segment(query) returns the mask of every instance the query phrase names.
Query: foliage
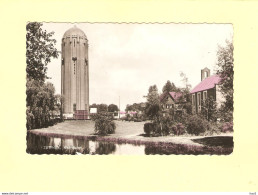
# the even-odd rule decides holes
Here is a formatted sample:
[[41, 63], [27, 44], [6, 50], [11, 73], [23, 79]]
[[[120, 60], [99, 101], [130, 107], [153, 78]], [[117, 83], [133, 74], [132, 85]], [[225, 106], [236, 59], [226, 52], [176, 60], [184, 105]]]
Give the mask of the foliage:
[[233, 122], [225, 122], [227, 123], [223, 123], [221, 131], [225, 133], [226, 132], [233, 132]]
[[233, 68], [234, 64], [233, 53], [234, 48], [232, 42], [226, 41], [227, 46], [223, 47], [219, 46], [219, 48], [217, 54], [217, 74], [220, 75], [221, 80], [220, 83], [220, 90], [224, 97], [225, 97], [225, 101], [222, 107], [223, 111], [225, 112], [229, 112], [229, 111], [233, 112], [233, 80], [234, 72]]
[[60, 106], [57, 100], [58, 96], [54, 96], [55, 90], [55, 89], [52, 83], [42, 83], [38, 81], [32, 79], [28, 79], [30, 80], [27, 80], [26, 88], [27, 100], [26, 98], [27, 108], [26, 113], [27, 119], [27, 123], [26, 125], [28, 130], [38, 128], [46, 127], [55, 123], [54, 116], [56, 112], [60, 109]]
[[108, 107], [108, 112], [115, 112], [119, 111], [119, 110], [118, 106], [114, 104], [110, 104]]
[[233, 120], [233, 112], [232, 111], [224, 112], [223, 109], [219, 109], [218, 111], [218, 115], [220, 118], [218, 119], [222, 122], [232, 122]]
[[142, 111], [143, 112], [144, 111], [144, 107], [142, 105], [145, 103], [135, 103], [131, 105], [127, 104], [126, 107], [125, 111], [127, 112], [130, 111], [138, 111], [136, 112]]
[[189, 102], [187, 102], [182, 105], [183, 111], [184, 109], [187, 114], [192, 114], [192, 106], [191, 102], [187, 101]]
[[186, 131], [185, 132], [185, 127], [182, 123], [178, 123], [174, 125], [171, 127], [171, 129], [173, 134], [179, 136], [177, 135], [181, 135], [185, 133]]
[[31, 22], [26, 25], [27, 34], [26, 35], [26, 58], [27, 68], [26, 66], [27, 78], [30, 79], [44, 81], [47, 77], [46, 73], [47, 69], [47, 65], [50, 61], [51, 63], [51, 58], [57, 58], [58, 56], [58, 52], [56, 48], [55, 49], [56, 40], [51, 38], [53, 36], [54, 32], [47, 33], [47, 31], [42, 30], [41, 26], [44, 24], [36, 22]]
[[159, 97], [158, 90], [156, 85], [152, 85], [154, 86], [150, 86], [149, 91], [147, 97], [147, 101], [145, 110], [145, 114], [152, 120], [158, 120], [158, 119], [161, 114], [161, 106]]
[[197, 115], [193, 115], [188, 118], [187, 125], [186, 129], [187, 133], [197, 135], [199, 135], [209, 129], [209, 125], [208, 121], [204, 119]]
[[26, 125], [28, 130], [38, 128], [46, 127], [55, 123], [60, 119], [55, 119], [57, 114], [61, 114], [61, 99], [58, 95], [54, 95], [55, 91], [53, 84], [44, 82], [47, 77], [47, 65], [51, 60], [51, 58], [57, 58], [58, 54], [57, 49], [53, 46], [55, 46], [56, 40], [51, 38], [55, 32], [48, 33], [41, 29], [42, 23], [32, 22], [26, 25], [27, 34], [26, 35], [26, 61], [27, 65], [26, 69], [27, 75], [26, 92], [27, 96], [26, 103], [27, 108], [26, 113], [27, 119], [27, 123]]
[[172, 83], [168, 80], [164, 86], [163, 85], [162, 92], [164, 93], [169, 92], [173, 92], [171, 91], [176, 92], [179, 90], [175, 85], [176, 84]]
[[204, 101], [202, 101], [202, 105], [201, 112], [202, 116], [209, 121], [216, 121], [217, 119], [218, 112], [217, 111], [217, 106], [216, 101], [214, 101], [213, 97], [209, 97]]
[[99, 135], [105, 135], [115, 133], [116, 125], [114, 121], [113, 120], [113, 115], [109, 113], [105, 112], [101, 112], [93, 115], [92, 116], [93, 121], [95, 121], [95, 133]]
[[192, 86], [191, 85], [190, 83], [189, 85], [188, 79], [185, 73], [181, 72], [180, 75], [181, 79], [182, 77], [182, 82], [183, 82], [185, 87], [184, 90], [184, 91], [189, 93]]
[[150, 122], [149, 123], [145, 123], [144, 126], [144, 131], [146, 135], [150, 136], [152, 133], [153, 135], [153, 133], [155, 130], [155, 124]]
[[97, 113], [106, 112], [108, 112], [108, 106], [105, 104], [99, 104], [93, 103], [95, 104], [90, 105], [90, 108], [97, 108]]

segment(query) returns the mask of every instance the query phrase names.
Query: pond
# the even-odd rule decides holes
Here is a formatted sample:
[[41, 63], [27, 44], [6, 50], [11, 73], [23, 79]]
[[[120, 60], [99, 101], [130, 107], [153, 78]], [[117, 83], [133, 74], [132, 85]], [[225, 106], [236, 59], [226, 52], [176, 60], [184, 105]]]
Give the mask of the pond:
[[104, 155], [110, 154], [115, 155], [134, 155], [167, 154], [165, 155], [174, 154], [229, 154], [232, 152], [232, 148], [225, 148], [227, 149], [220, 148], [200, 147], [168, 143], [160, 144], [155, 143], [143, 144], [142, 145], [138, 144], [119, 143], [103, 141], [95, 141], [94, 139], [84, 138], [65, 138], [46, 136], [38, 135], [31, 133], [27, 133], [27, 148], [26, 152], [30, 154], [62, 154], [79, 155], [84, 154], [97, 155], [95, 154]]

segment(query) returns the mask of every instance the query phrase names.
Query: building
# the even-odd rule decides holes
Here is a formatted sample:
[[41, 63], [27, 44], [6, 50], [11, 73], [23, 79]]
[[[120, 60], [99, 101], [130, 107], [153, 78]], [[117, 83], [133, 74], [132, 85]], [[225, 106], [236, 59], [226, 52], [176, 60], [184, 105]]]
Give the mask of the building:
[[160, 100], [163, 110], [163, 114], [166, 115], [169, 111], [171, 109], [175, 111], [180, 110], [182, 110], [182, 106], [184, 102], [185, 104], [185, 100], [182, 93], [180, 92], [165, 92], [160, 96]]
[[76, 119], [76, 114], [80, 115], [77, 119], [88, 119], [89, 115], [89, 74], [88, 51], [88, 41], [86, 36], [84, 32], [75, 26], [74, 27], [66, 31], [63, 36], [62, 41], [62, 51], [61, 74], [61, 93], [64, 100], [62, 107], [64, 116], [68, 115], [69, 116], [73, 115]]
[[213, 98], [214, 101], [216, 101], [218, 107], [220, 107], [222, 102], [224, 101], [224, 99], [219, 89], [220, 85], [219, 87], [220, 78], [218, 75], [214, 75], [210, 76], [210, 69], [208, 69], [207, 67], [201, 70], [201, 81], [196, 87], [191, 90], [190, 95], [191, 93], [192, 111], [194, 113], [200, 113], [202, 108], [203, 102], [208, 98]]

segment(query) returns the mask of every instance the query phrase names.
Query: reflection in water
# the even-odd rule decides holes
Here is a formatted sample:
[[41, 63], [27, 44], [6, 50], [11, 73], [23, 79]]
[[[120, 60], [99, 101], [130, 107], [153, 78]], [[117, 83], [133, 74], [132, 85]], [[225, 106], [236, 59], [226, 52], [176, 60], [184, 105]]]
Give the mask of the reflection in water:
[[57, 138], [45, 136], [41, 136], [30, 133], [28, 133], [27, 138], [27, 153], [34, 154], [88, 154], [110, 154], [115, 152], [116, 150], [116, 144], [107, 142], [97, 142], [84, 139], [79, 139], [71, 138], [67, 139], [63, 138]]
[[116, 150], [116, 145], [114, 143], [104, 142], [98, 142], [97, 141], [96, 146], [95, 154], [110, 154], [115, 152]]
[[[168, 145], [151, 143], [144, 145], [121, 144], [117, 144], [112, 142], [102, 141], [94, 141], [86, 139], [64, 138], [59, 138], [46, 136], [42, 136], [36, 135], [32, 133], [27, 133], [27, 153], [34, 154], [73, 154], [71, 155], [80, 154], [104, 154], [127, 155], [141, 155], [148, 154], [146, 155], [161, 154], [192, 154], [196, 155], [201, 154], [228, 154], [232, 153], [233, 149], [232, 147], [227, 148], [217, 147], [206, 147], [208, 146], [200, 147], [174, 144], [170, 143]], [[207, 142], [204, 138], [203, 140]]]

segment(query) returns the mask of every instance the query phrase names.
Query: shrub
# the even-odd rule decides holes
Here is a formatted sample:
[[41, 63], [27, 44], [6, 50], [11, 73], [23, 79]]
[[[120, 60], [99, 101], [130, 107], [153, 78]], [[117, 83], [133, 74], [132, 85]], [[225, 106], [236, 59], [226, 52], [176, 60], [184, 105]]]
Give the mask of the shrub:
[[218, 122], [214, 122], [210, 121], [208, 127], [208, 131], [206, 131], [204, 135], [207, 136], [217, 135], [221, 133], [221, 126]]
[[177, 124], [172, 126], [171, 129], [173, 134], [177, 135], [181, 135], [185, 133], [185, 126], [181, 123], [177, 123]]
[[208, 122], [204, 119], [197, 115], [192, 115], [194, 116], [189, 117], [187, 122], [187, 126], [186, 130], [189, 134], [200, 135], [200, 134], [205, 132], [209, 127], [209, 126]]
[[99, 135], [105, 135], [115, 133], [116, 125], [112, 119], [112, 115], [106, 112], [102, 112], [102, 113], [95, 114], [92, 118], [95, 123], [95, 133]]
[[222, 126], [222, 127], [221, 131], [225, 133], [226, 132], [233, 132], [233, 122], [225, 122]]
[[145, 134], [149, 136], [150, 135], [154, 133], [155, 131], [155, 124], [153, 123], [145, 123], [144, 126], [144, 130]]

